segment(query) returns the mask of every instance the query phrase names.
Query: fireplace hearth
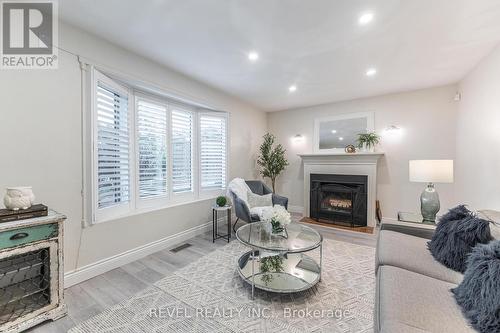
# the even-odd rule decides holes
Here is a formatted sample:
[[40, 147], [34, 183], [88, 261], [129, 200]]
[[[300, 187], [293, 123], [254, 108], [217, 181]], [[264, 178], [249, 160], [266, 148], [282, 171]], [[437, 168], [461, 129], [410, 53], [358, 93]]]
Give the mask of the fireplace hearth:
[[367, 185], [368, 177], [361, 175], [312, 174], [310, 176], [310, 217], [318, 221], [335, 224], [354, 227], [362, 227], [367, 226]]

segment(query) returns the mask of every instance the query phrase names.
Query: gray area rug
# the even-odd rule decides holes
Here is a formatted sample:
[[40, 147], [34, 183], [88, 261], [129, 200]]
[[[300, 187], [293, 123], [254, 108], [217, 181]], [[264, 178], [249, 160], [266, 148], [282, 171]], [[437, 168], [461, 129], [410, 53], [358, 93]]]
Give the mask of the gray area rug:
[[[375, 249], [349, 243], [330, 240], [324, 240], [322, 281], [308, 291], [292, 294], [279, 294], [256, 290], [255, 300], [250, 300], [251, 288], [240, 277], [236, 269], [237, 258], [249, 249], [235, 241], [205, 256], [159, 281], [147, 289], [77, 326], [70, 330], [71, 333], [104, 332], [126, 333], [131, 332], [215, 332], [291, 332], [296, 333], [315, 332], [372, 332], [375, 282], [374, 265]], [[315, 250], [309, 254], [319, 256]]]

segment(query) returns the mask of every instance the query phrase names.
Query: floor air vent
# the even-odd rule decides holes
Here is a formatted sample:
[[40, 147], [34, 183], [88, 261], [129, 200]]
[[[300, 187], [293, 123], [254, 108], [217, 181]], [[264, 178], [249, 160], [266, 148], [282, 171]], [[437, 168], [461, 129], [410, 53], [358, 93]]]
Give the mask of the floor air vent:
[[169, 251], [176, 253], [184, 249], [191, 247], [192, 245], [188, 243], [184, 243], [186, 244], [183, 244], [172, 249]]

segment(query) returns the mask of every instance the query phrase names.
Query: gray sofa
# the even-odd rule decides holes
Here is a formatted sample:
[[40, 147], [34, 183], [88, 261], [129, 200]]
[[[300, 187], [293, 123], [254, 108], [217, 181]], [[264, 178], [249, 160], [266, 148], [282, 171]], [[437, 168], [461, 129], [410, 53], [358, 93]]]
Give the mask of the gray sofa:
[[416, 228], [383, 223], [379, 233], [376, 254], [376, 295], [374, 319], [375, 332], [392, 333], [405, 333], [430, 332], [434, 333], [451, 332], [455, 333], [470, 332], [476, 332], [469, 324], [456, 303], [450, 290], [458, 285], [463, 278], [462, 274], [449, 269], [435, 260], [427, 249], [427, 242], [431, 237], [434, 230]]

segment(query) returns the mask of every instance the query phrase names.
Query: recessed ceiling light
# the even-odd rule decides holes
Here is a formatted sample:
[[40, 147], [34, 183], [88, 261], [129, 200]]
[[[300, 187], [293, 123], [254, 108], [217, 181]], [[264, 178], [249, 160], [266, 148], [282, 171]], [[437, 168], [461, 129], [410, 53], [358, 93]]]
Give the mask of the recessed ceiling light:
[[259, 54], [257, 52], [253, 51], [248, 54], [248, 59], [253, 62], [257, 61], [259, 57]]
[[297, 89], [298, 88], [294, 85], [293, 85], [289, 87], [289, 91], [291, 92], [295, 92]]
[[362, 14], [359, 18], [358, 21], [358, 23], [361, 25], [365, 25], [369, 23], [373, 20], [374, 16], [374, 14], [370, 12]]
[[337, 133], [337, 130], [331, 130], [332, 135], [333, 134]]
[[366, 76], [374, 76], [377, 72], [378, 71], [374, 68], [369, 68], [366, 72]]
[[342, 137], [337, 138], [341, 141], [343, 141], [345, 139]]

